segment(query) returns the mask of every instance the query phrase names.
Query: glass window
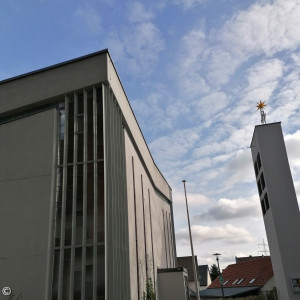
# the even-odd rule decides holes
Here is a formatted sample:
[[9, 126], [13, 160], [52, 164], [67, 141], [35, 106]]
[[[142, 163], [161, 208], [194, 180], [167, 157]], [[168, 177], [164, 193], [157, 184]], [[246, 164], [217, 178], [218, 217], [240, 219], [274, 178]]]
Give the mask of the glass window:
[[74, 103], [75, 102], [71, 101], [69, 103], [68, 123], [68, 148], [67, 161], [68, 163], [72, 163], [73, 162], [74, 146]]
[[102, 246], [98, 246], [97, 249], [97, 299], [105, 300], [105, 254], [104, 245]]
[[269, 204], [267, 192], [264, 197], [266, 209], [267, 211], [269, 208]]
[[264, 216], [266, 214], [266, 210], [264, 200], [261, 200], [261, 206], [263, 214]]
[[94, 238], [94, 165], [93, 163], [89, 163], [88, 165], [87, 163], [87, 216], [86, 237], [86, 242], [88, 243], [92, 243]]
[[74, 299], [80, 299], [81, 297], [81, 290], [82, 264], [82, 248], [75, 248], [75, 257], [74, 276]]
[[254, 165], [255, 171], [256, 177], [257, 177], [259, 172], [258, 169], [257, 163], [256, 161]]
[[262, 193], [262, 189], [261, 184], [259, 179], [257, 182], [257, 183], [259, 194], [260, 196]]
[[97, 90], [97, 153], [98, 159], [103, 159], [103, 112], [102, 93], [102, 89], [100, 88], [98, 89]]
[[70, 285], [70, 276], [71, 258], [71, 250], [70, 248], [64, 250], [64, 258], [63, 277], [63, 299], [68, 299], [69, 295]]
[[263, 191], [265, 188], [265, 181], [263, 173], [262, 172], [260, 179], [261, 184]]
[[260, 155], [258, 152], [257, 158], [258, 170], [262, 169], [261, 168], [261, 162]]
[[87, 121], [87, 152], [88, 158], [87, 158], [89, 161], [94, 159], [94, 136], [93, 109], [93, 92], [94, 91], [91, 90], [87, 91], [87, 116], [88, 114]]

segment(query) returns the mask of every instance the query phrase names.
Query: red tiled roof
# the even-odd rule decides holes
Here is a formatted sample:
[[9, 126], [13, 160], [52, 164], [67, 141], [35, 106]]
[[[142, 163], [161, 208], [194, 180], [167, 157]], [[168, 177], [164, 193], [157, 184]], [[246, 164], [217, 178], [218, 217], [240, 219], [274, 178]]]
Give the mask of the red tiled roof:
[[[224, 280], [223, 283], [224, 283], [228, 280], [230, 281], [222, 287], [226, 288], [239, 287], [243, 287], [264, 286], [274, 275], [271, 262], [270, 256], [265, 257], [263, 256], [253, 260], [242, 262], [236, 264], [228, 265], [222, 272]], [[208, 288], [220, 288], [220, 283], [217, 277], [211, 284]], [[245, 279], [239, 284], [235, 283], [234, 285], [231, 284], [238, 279], [243, 279], [241, 278]], [[252, 284], [248, 282], [255, 278], [255, 280]]]
[[262, 256], [249, 256], [247, 257], [236, 257], [236, 263], [239, 263], [247, 261], [253, 260], [264, 257]]

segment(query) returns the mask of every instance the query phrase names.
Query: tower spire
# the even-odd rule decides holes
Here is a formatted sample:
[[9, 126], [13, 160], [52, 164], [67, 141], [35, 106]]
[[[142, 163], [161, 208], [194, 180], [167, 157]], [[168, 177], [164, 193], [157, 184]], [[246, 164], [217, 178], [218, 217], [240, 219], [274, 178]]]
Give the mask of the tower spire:
[[257, 102], [256, 108], [260, 110], [261, 118], [261, 122], [262, 124], [266, 124], [266, 113], [264, 111], [264, 107], [266, 106], [265, 101], [261, 101], [261, 99], [258, 104]]

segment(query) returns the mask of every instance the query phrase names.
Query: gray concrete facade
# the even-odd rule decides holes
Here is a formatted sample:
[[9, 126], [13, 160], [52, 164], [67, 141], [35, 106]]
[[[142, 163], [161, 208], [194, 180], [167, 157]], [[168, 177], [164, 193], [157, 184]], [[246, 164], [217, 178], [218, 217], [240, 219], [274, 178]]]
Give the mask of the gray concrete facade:
[[256, 178], [262, 210], [267, 237], [270, 250], [272, 264], [279, 298], [283, 300], [289, 300], [300, 299], [300, 293], [294, 293], [292, 287], [292, 279], [296, 278], [300, 278], [300, 261], [299, 257], [300, 249], [300, 214], [287, 155], [282, 131], [280, 123], [274, 123], [256, 126], [251, 145], [252, 155]]
[[22, 295], [23, 299], [29, 298], [50, 300], [75, 299], [115, 299], [142, 299], [147, 277], [151, 277], [157, 290], [157, 268], [175, 267], [176, 250], [172, 209], [172, 198], [171, 189], [154, 162], [129, 103], [108, 51], [104, 50], [93, 54], [0, 82], [0, 194], [1, 204], [0, 233], [6, 243], [0, 250], [0, 270], [8, 270], [0, 274], [0, 289], [10, 286], [15, 296]]
[[[0, 255], [0, 275], [1, 289], [5, 286], [11, 287], [13, 295], [31, 298], [45, 299], [49, 283], [49, 265], [52, 252], [49, 238], [52, 234], [52, 228], [53, 206], [55, 202], [55, 195], [54, 191], [55, 183], [54, 176], [56, 167], [53, 163], [56, 153], [57, 111], [52, 109], [29, 117], [5, 124], [0, 126], [0, 183], [1, 201], [0, 218], [1, 222], [0, 231], [1, 240]], [[7, 299], [1, 292], [0, 299]]]

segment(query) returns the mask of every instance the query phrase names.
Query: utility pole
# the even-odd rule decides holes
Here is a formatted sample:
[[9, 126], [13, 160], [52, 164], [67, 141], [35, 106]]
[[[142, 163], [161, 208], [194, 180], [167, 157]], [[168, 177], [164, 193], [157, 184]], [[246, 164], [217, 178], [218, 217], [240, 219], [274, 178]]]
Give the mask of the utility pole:
[[196, 291], [196, 299], [199, 300], [200, 300], [200, 296], [198, 286], [198, 279], [197, 275], [195, 259], [193, 247], [192, 238], [190, 223], [189, 213], [188, 206], [186, 190], [186, 185], [185, 187], [186, 180], [181, 181], [183, 182], [185, 195], [186, 205], [187, 215], [188, 223], [189, 233], [190, 241], [192, 256], [193, 266], [194, 276]]

